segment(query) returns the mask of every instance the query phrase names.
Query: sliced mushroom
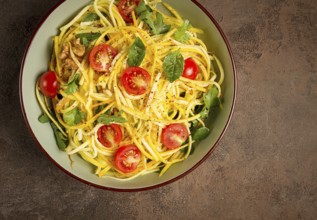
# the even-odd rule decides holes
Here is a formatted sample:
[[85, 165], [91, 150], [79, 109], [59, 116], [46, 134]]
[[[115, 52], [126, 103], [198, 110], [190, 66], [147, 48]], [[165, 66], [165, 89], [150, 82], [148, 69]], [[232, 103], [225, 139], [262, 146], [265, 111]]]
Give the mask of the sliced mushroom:
[[68, 57], [69, 57], [69, 48], [67, 44], [65, 43], [64, 42], [61, 53], [59, 54], [59, 58], [62, 60]]
[[63, 67], [66, 69], [72, 69], [74, 70], [78, 68], [75, 62], [70, 58], [66, 58], [63, 63]]
[[69, 77], [71, 77], [69, 76], [73, 74], [72, 73], [78, 69], [78, 67], [74, 61], [70, 58], [67, 58], [63, 60], [62, 65], [63, 70], [62, 77], [65, 82], [67, 82]]
[[76, 39], [74, 39], [71, 41], [72, 49], [73, 52], [76, 56], [81, 57], [85, 54], [85, 46], [80, 43], [80, 39], [78, 38]]

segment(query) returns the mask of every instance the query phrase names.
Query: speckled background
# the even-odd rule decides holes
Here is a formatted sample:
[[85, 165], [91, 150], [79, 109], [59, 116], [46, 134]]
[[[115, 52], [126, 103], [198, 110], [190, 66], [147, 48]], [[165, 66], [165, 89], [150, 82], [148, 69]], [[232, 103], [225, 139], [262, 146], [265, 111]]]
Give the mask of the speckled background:
[[1, 115], [0, 120], [0, 219], [317, 219], [317, 26], [317, 5], [315, 0], [199, 0], [214, 16], [228, 37], [235, 55], [239, 88], [234, 116], [226, 134], [212, 156], [196, 170], [182, 179], [164, 187], [143, 192], [129, 193], [110, 192], [88, 186], [66, 175], [50, 162], [39, 149], [28, 131], [21, 112], [19, 101], [19, 76], [20, 66], [27, 43], [40, 21], [59, 0], [1, 0], [0, 39], [0, 77], [1, 81], [0, 92]]

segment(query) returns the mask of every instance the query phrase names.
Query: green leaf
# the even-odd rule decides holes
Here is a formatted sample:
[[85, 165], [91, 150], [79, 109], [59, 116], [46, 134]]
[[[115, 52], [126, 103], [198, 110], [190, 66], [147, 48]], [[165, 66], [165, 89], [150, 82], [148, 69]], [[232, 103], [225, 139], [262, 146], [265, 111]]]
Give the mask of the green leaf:
[[194, 131], [193, 138], [193, 140], [198, 141], [200, 141], [204, 139], [210, 134], [210, 130], [206, 127], [202, 127]]
[[76, 73], [73, 77], [67, 84], [67, 88], [65, 89], [65, 93], [69, 95], [74, 94], [76, 91], [77, 93], [77, 91], [79, 87], [79, 78], [80, 74]]
[[184, 59], [181, 53], [180, 52], [180, 48], [179, 50], [169, 53], [165, 58], [163, 62], [163, 66], [165, 74], [168, 80], [172, 83], [182, 75], [184, 68]]
[[128, 61], [129, 66], [139, 66], [142, 62], [145, 56], [146, 50], [145, 46], [142, 41], [139, 37], [137, 37], [131, 47], [129, 53], [127, 63]]
[[164, 23], [162, 13], [161, 15], [158, 11], [156, 14], [156, 18], [153, 17], [155, 17], [151, 8], [147, 5], [146, 5], [144, 1], [141, 1], [138, 6], [135, 10], [138, 16], [138, 19], [143, 21], [150, 27], [152, 34], [156, 35], [165, 33], [169, 31], [171, 26]]
[[152, 28], [152, 32], [154, 35], [161, 34], [168, 32], [170, 29], [171, 25], [168, 25], [164, 23], [162, 14], [161, 14], [157, 12], [156, 19], [156, 21], [154, 23], [154, 28]]
[[45, 113], [41, 113], [43, 114], [38, 117], [38, 121], [42, 123], [46, 123], [50, 121], [50, 119]]
[[102, 114], [102, 116], [101, 114], [97, 120], [98, 123], [102, 123], [108, 125], [112, 123], [124, 123], [128, 121], [123, 117], [121, 116], [111, 116], [106, 114]]
[[204, 94], [203, 98], [204, 100], [205, 106], [208, 110], [209, 109], [212, 107], [216, 106], [220, 104], [220, 99], [216, 96], [218, 96], [218, 89], [214, 86], [210, 88], [207, 94]]
[[97, 32], [95, 33], [81, 33], [76, 35], [76, 38], [80, 38], [82, 44], [87, 47], [89, 44], [90, 43], [95, 40], [99, 38], [101, 34], [102, 33]]
[[139, 17], [143, 12], [152, 12], [152, 10], [148, 5], [147, 6], [143, 0], [138, 4], [138, 6], [135, 10], [135, 11]]
[[53, 130], [57, 145], [59, 149], [65, 151], [65, 150], [68, 145], [68, 141], [67, 137], [64, 136], [59, 130], [55, 124], [51, 122], [52, 123], [50, 123]]
[[175, 40], [176, 40], [183, 43], [187, 42], [189, 40], [190, 36], [187, 32], [188, 30], [191, 26], [188, 20], [185, 20], [183, 24], [177, 29], [174, 35]]
[[82, 22], [86, 22], [98, 20], [100, 19], [98, 15], [95, 13], [91, 13], [87, 14], [83, 19]]
[[63, 119], [67, 125], [72, 126], [77, 124], [81, 122], [81, 120], [85, 118], [86, 116], [86, 114], [82, 112], [79, 111], [77, 107], [73, 109], [72, 110], [67, 112], [63, 114]]

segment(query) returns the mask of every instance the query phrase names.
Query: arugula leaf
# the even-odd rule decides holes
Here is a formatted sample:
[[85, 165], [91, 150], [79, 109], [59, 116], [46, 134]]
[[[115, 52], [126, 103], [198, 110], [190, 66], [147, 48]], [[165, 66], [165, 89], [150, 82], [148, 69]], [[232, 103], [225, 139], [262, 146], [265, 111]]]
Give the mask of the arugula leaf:
[[79, 78], [80, 74], [76, 73], [73, 77], [67, 84], [67, 88], [65, 89], [65, 93], [69, 95], [73, 94], [73, 93], [77, 92], [79, 85]]
[[82, 44], [87, 47], [91, 42], [99, 38], [101, 34], [102, 33], [97, 32], [95, 33], [81, 33], [76, 35], [76, 38], [80, 38]]
[[218, 93], [218, 89], [214, 86], [210, 88], [207, 94], [204, 94], [203, 98], [204, 100], [205, 106], [208, 110], [209, 109], [212, 107], [216, 106], [220, 104], [220, 99], [217, 97]]
[[187, 32], [188, 30], [191, 26], [188, 20], [185, 20], [183, 24], [178, 28], [177, 29], [174, 35], [175, 40], [176, 40], [183, 43], [187, 42], [189, 40], [190, 36]]
[[82, 22], [87, 22], [92, 21], [99, 20], [99, 16], [95, 13], [91, 13], [87, 14], [83, 19]]
[[156, 19], [154, 22], [154, 27], [152, 28], [152, 32], [154, 35], [161, 34], [168, 32], [170, 29], [171, 25], [168, 25], [164, 23], [162, 14], [161, 14], [157, 12]]
[[150, 28], [153, 35], [156, 35], [165, 33], [169, 31], [171, 26], [164, 23], [162, 13], [161, 15], [158, 11], [156, 14], [156, 18], [155, 20], [152, 12], [153, 12], [151, 8], [147, 5], [146, 5], [144, 1], [141, 1], [138, 6], [135, 10], [138, 16], [139, 20], [143, 20]]
[[124, 123], [128, 121], [123, 117], [121, 116], [111, 116], [106, 114], [102, 114], [102, 116], [101, 114], [97, 120], [98, 123], [102, 123], [108, 125], [112, 123]]
[[51, 121], [51, 126], [53, 129], [54, 134], [58, 148], [63, 151], [65, 151], [65, 150], [68, 145], [68, 141], [67, 137], [64, 136], [59, 130], [56, 125], [52, 122]]
[[81, 120], [85, 118], [86, 116], [86, 114], [82, 112], [79, 111], [78, 107], [77, 107], [73, 109], [72, 110], [67, 112], [63, 114], [63, 119], [67, 125], [71, 126], [75, 125], [81, 122]]
[[194, 131], [193, 138], [193, 140], [198, 141], [200, 141], [206, 138], [210, 133], [210, 129], [206, 127], [201, 127]]
[[176, 50], [178, 51], [174, 51], [168, 54], [165, 58], [163, 62], [163, 68], [166, 76], [168, 80], [172, 83], [182, 75], [184, 68], [184, 59], [181, 53], [180, 54], [180, 49]]
[[[63, 135], [58, 128], [50, 119], [44, 112], [38, 119], [41, 123], [45, 123], [50, 122], [50, 124], [53, 130], [54, 135], [56, 142], [57, 145], [59, 149], [65, 151], [65, 150], [68, 145], [68, 138]], [[55, 113], [52, 111], [48, 110], [52, 117], [56, 119]], [[62, 127], [60, 124], [59, 125]]]
[[131, 47], [129, 53], [127, 63], [128, 61], [129, 66], [139, 66], [142, 62], [145, 56], [146, 50], [145, 46], [142, 41], [139, 37], [137, 37]]
[[42, 113], [43, 114], [38, 117], [38, 121], [42, 123], [46, 123], [50, 121], [50, 118], [46, 115], [48, 114]]
[[142, 0], [138, 5], [136, 9], [135, 8], [135, 12], [136, 12], [138, 16], [142, 16], [140, 15], [144, 12], [152, 12], [152, 9]]

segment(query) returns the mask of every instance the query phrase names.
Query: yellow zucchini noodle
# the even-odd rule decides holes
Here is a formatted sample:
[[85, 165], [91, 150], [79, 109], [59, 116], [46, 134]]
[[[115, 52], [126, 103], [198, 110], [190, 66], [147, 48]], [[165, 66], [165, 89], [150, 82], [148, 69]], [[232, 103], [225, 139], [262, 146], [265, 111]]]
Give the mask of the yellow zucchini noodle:
[[[83, 159], [94, 166], [94, 173], [100, 177], [106, 176], [119, 179], [128, 180], [150, 173], [156, 172], [162, 175], [174, 164], [184, 160], [189, 157], [194, 141], [191, 131], [194, 122], [201, 127], [205, 126], [201, 112], [196, 109], [202, 109], [205, 104], [204, 97], [212, 87], [217, 89], [217, 98], [221, 97], [221, 84], [224, 78], [224, 73], [220, 62], [214, 54], [209, 51], [204, 43], [198, 37], [204, 31], [190, 25], [185, 32], [187, 39], [183, 41], [175, 38], [175, 34], [186, 23], [174, 8], [165, 3], [161, 3], [166, 10], [160, 12], [156, 7], [158, 0], [148, 0], [144, 2], [155, 18], [161, 13], [164, 22], [169, 28], [164, 33], [153, 34], [149, 25], [134, 10], [131, 16], [132, 22], [126, 22], [122, 17], [118, 9], [119, 1], [109, 0], [95, 0], [85, 7], [68, 23], [60, 28], [59, 34], [53, 37], [54, 48], [49, 64], [49, 70], [55, 72], [59, 85], [58, 95], [51, 99], [41, 96], [38, 81], [36, 87], [36, 94], [42, 110], [50, 119], [67, 141], [65, 152], [70, 155], [78, 154]], [[121, 80], [124, 71], [129, 68], [128, 57], [132, 46], [137, 38], [142, 41], [145, 48], [145, 55], [139, 66], [147, 71], [150, 76], [149, 85], [144, 94], [133, 95], [127, 92]], [[181, 76], [172, 82], [166, 75], [164, 67], [165, 58], [170, 54], [178, 51], [184, 59], [192, 58], [198, 66], [198, 75], [194, 80]], [[122, 139], [119, 144], [108, 147], [103, 146], [98, 137], [98, 130], [105, 124], [99, 118], [107, 114], [124, 120], [110, 122], [121, 126]], [[133, 171], [125, 173], [116, 167], [114, 158], [119, 147], [134, 144], [140, 150], [141, 160]], [[118, 53], [111, 61], [109, 71], [99, 72], [93, 68], [89, 59], [90, 52], [95, 46], [106, 44], [116, 49]], [[162, 130], [170, 124], [181, 124], [185, 126], [189, 134], [187, 140], [179, 147], [172, 149], [162, 145]], [[80, 118], [76, 123], [67, 123], [67, 115], [76, 110]], [[71, 83], [77, 83], [73, 91], [68, 91]]]

